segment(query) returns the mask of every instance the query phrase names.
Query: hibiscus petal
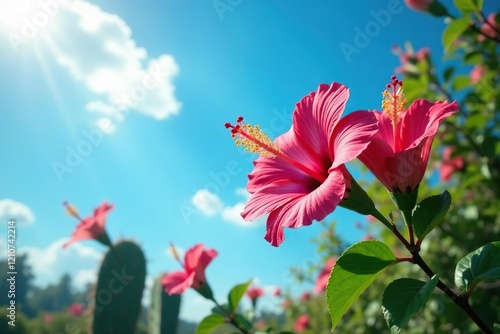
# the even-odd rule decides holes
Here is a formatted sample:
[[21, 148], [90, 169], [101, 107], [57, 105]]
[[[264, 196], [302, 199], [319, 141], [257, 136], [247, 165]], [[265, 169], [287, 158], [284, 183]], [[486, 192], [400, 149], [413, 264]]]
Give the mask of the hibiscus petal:
[[373, 112], [365, 111], [356, 111], [346, 116], [339, 121], [332, 134], [330, 147], [333, 148], [332, 156], [334, 156], [334, 160], [331, 168], [336, 168], [341, 165], [356, 158], [367, 147], [371, 140], [372, 136], [376, 133], [378, 128], [377, 124], [377, 120]]
[[[249, 175], [249, 181], [246, 189], [251, 193], [255, 192], [260, 188], [276, 182], [280, 183], [291, 180], [296, 183], [310, 184], [312, 177], [295, 166], [279, 157], [270, 158], [268, 157], [261, 157], [254, 162], [255, 168]], [[304, 147], [292, 129], [276, 139], [276, 143], [285, 155], [316, 172], [323, 175], [331, 164], [331, 160], [327, 159], [326, 161], [316, 160], [309, 155]]]
[[387, 189], [392, 189], [392, 177], [388, 172], [386, 168], [386, 159], [390, 156], [394, 155], [392, 147], [383, 139], [379, 138], [375, 135], [368, 146], [358, 157], [358, 158], [375, 176]]
[[202, 244], [197, 244], [186, 251], [184, 258], [185, 266], [186, 271], [189, 273], [197, 268], [199, 264], [199, 262], [204, 250], [204, 245]]
[[163, 276], [162, 281], [162, 285], [169, 295], [176, 294], [180, 294], [186, 291], [190, 287], [192, 286], [194, 277], [195, 276], [194, 272], [190, 274], [182, 271], [178, 271], [170, 273]]
[[248, 221], [251, 221], [262, 215], [267, 214], [276, 209], [282, 206], [294, 198], [306, 195], [312, 190], [308, 187], [306, 187], [302, 184], [289, 181], [284, 181], [282, 182], [276, 182], [260, 188], [253, 194], [247, 203], [244, 210], [241, 214], [244, 219]]
[[387, 158], [385, 162], [385, 175], [390, 176], [391, 180], [390, 183], [398, 190], [402, 192], [410, 191], [415, 189], [421, 181], [425, 173], [432, 143], [434, 137], [424, 137], [417, 147], [405, 150]]
[[424, 138], [435, 135], [442, 120], [447, 117], [458, 111], [459, 107], [456, 101], [449, 103], [446, 101], [433, 103], [423, 99], [419, 99], [412, 103], [404, 115], [402, 120], [400, 137], [401, 143], [401, 148], [403, 149], [417, 147]]
[[93, 218], [95, 219], [95, 223], [98, 225], [101, 230], [105, 230], [105, 220], [109, 212], [114, 209], [114, 205], [109, 203], [105, 201], [98, 207], [94, 210], [94, 214]]
[[344, 196], [346, 186], [343, 174], [340, 170], [334, 168], [330, 173], [327, 179], [317, 189], [306, 195], [291, 200], [275, 210], [269, 215], [267, 223], [267, 232], [265, 238], [268, 241], [274, 246], [278, 246], [284, 240], [283, 227], [296, 228], [309, 225], [315, 220], [322, 220], [335, 209]]
[[302, 143], [306, 148], [309, 154], [317, 160], [332, 159], [328, 145], [328, 138], [330, 138], [343, 111], [349, 95], [348, 89], [343, 85], [334, 82], [330, 86], [325, 84], [319, 85], [317, 91], [309, 94], [297, 103], [293, 116], [294, 131], [299, 138], [303, 138]]

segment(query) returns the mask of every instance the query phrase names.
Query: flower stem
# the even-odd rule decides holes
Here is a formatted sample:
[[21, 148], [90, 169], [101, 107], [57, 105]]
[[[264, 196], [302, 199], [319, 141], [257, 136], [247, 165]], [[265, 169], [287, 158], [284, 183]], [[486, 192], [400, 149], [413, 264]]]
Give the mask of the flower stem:
[[408, 230], [409, 238], [409, 242], [411, 246], [415, 245], [413, 229], [412, 222], [412, 215], [411, 211], [405, 211], [403, 210], [402, 212], [404, 220], [407, 226]]
[[211, 299], [222, 313], [224, 314], [228, 322], [230, 323], [238, 329], [241, 333], [246, 334], [250, 334], [250, 332], [240, 327], [240, 326], [235, 320], [233, 315], [228, 313], [215, 299], [213, 296]]
[[[483, 333], [490, 334], [495, 334], [482, 320], [475, 312], [472, 308], [468, 302], [468, 299], [463, 296], [458, 295], [452, 291], [449, 287], [440, 280], [438, 280], [437, 286], [457, 305], [464, 310], [464, 311], [474, 322], [480, 329]], [[431, 279], [435, 274], [425, 262], [417, 251], [412, 252], [413, 262], [419, 266]]]

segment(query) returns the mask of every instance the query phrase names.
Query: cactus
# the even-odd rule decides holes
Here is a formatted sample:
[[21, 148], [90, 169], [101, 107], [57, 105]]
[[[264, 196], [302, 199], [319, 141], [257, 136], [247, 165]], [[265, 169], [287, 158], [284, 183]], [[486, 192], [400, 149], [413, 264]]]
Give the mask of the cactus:
[[146, 263], [144, 255], [139, 246], [133, 242], [129, 241], [122, 241], [115, 244], [108, 252], [105, 256], [100, 269], [97, 283], [91, 308], [93, 308], [93, 317], [91, 333], [98, 334], [121, 334], [134, 333], [141, 310], [141, 300], [145, 282], [146, 270]]
[[149, 334], [175, 334], [177, 331], [179, 310], [180, 312], [181, 295], [168, 295], [161, 284], [162, 274], [155, 281], [151, 293], [151, 305], [149, 311]]

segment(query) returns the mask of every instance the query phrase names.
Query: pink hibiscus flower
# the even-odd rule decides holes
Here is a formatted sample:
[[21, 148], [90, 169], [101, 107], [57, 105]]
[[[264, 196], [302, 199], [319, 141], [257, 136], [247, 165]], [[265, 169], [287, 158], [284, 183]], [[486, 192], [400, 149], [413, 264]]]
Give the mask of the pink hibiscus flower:
[[404, 0], [405, 4], [410, 8], [414, 10], [423, 11], [427, 11], [430, 5], [434, 3], [435, 0]]
[[68, 307], [68, 311], [71, 315], [76, 316], [80, 316], [84, 313], [85, 309], [84, 305], [81, 303], [73, 303]]
[[391, 84], [387, 85], [388, 90], [384, 91], [383, 113], [375, 112], [379, 125], [379, 129], [366, 149], [358, 157], [388, 190], [392, 193], [410, 194], [416, 190], [424, 175], [426, 168], [433, 139], [440, 123], [447, 117], [458, 111], [458, 105], [455, 101], [451, 103], [446, 102], [439, 102], [433, 103], [423, 99], [417, 100], [406, 110], [405, 105], [406, 100], [401, 88], [402, 83], [393, 76]]
[[497, 38], [499, 35], [499, 27], [495, 19], [495, 13], [490, 13], [487, 18], [485, 22], [483, 23], [481, 27], [481, 31], [483, 34], [478, 35], [477, 39], [480, 41], [484, 41], [486, 38], [484, 35], [486, 35], [492, 38]]
[[336, 262], [336, 258], [331, 258], [329, 259], [328, 259], [324, 267], [318, 276], [316, 282], [314, 289], [314, 292], [318, 293], [323, 292], [324, 292], [327, 285], [330, 274], [333, 267]]
[[[206, 281], [205, 270], [209, 264], [218, 254], [216, 250], [212, 249], [204, 249], [204, 244], [198, 244], [186, 251], [183, 264], [172, 245], [174, 256], [181, 264], [185, 271], [177, 271], [163, 275], [162, 284], [165, 290], [169, 295], [176, 294], [181, 294], [191, 287], [210, 299], [211, 291]], [[207, 291], [208, 295], [203, 294]]]
[[310, 322], [308, 315], [302, 315], [298, 317], [294, 325], [294, 329], [298, 332], [301, 332], [310, 327], [309, 321]]
[[344, 164], [358, 156], [367, 146], [377, 129], [377, 123], [373, 113], [365, 111], [354, 112], [340, 119], [349, 95], [348, 90], [344, 85], [333, 83], [331, 85], [321, 84], [316, 91], [304, 97], [296, 106], [293, 116], [292, 128], [273, 142], [258, 127], [243, 123], [243, 118], [239, 116], [237, 126], [226, 123], [226, 127], [231, 129], [232, 136], [236, 139], [236, 144], [246, 146], [246, 150], [261, 155], [254, 163], [255, 167], [249, 178], [247, 189], [252, 195], [242, 214], [243, 219], [251, 221], [260, 216], [268, 214], [266, 240], [276, 247], [284, 241], [284, 227], [294, 228], [309, 225], [315, 220], [322, 220], [336, 208], [342, 200], [347, 198], [352, 179]]
[[273, 296], [277, 297], [281, 297], [282, 293], [280, 288], [278, 287], [276, 287], [273, 293]]
[[66, 202], [62, 203], [65, 205], [68, 213], [78, 219], [80, 222], [77, 226], [75, 231], [71, 234], [71, 239], [62, 246], [65, 248], [70, 244], [79, 240], [94, 239], [106, 245], [111, 246], [111, 242], [105, 230], [105, 221], [108, 214], [114, 207], [114, 205], [104, 202], [94, 210], [93, 216], [90, 216], [83, 219], [80, 218], [75, 208]]
[[262, 288], [258, 287], [251, 287], [247, 289], [246, 293], [247, 297], [251, 299], [253, 301], [257, 300], [259, 298], [264, 295], [264, 291]]
[[448, 182], [455, 171], [462, 169], [464, 166], [464, 162], [462, 158], [458, 156], [451, 158], [451, 155], [453, 151], [453, 147], [446, 147], [443, 152], [443, 160], [440, 167], [439, 172], [441, 181]]
[[483, 66], [479, 65], [475, 65], [469, 74], [471, 82], [474, 84], [478, 83], [481, 80], [485, 73], [487, 69]]

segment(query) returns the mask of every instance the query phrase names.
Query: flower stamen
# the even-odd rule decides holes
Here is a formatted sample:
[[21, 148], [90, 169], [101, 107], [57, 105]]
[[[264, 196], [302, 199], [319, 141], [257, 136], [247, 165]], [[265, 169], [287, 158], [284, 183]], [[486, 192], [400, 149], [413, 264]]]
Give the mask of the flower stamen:
[[66, 208], [66, 210], [67, 214], [78, 219], [79, 221], [83, 221], [82, 220], [79, 215], [77, 210], [76, 207], [75, 207], [67, 202], [68, 201], [64, 201], [63, 204]]
[[393, 136], [394, 146], [397, 151], [400, 141], [400, 123], [402, 116], [406, 109], [406, 99], [402, 87], [403, 83], [394, 76], [391, 77], [392, 82], [386, 85], [386, 90], [382, 92], [383, 97], [382, 104], [382, 108], [387, 114], [392, 123], [393, 129]]
[[233, 125], [229, 123], [225, 123], [225, 127], [231, 130], [231, 135], [233, 139], [234, 137], [236, 146], [243, 146], [245, 147], [244, 151], [258, 154], [263, 157], [273, 158], [278, 157], [291, 164], [312, 177], [322, 183], [326, 180], [326, 177], [315, 171], [303, 165], [299, 162], [286, 155], [279, 147], [276, 142], [272, 141], [267, 134], [263, 132], [258, 125], [252, 126], [253, 125], [243, 123], [243, 117], [239, 116], [237, 119], [237, 124]]

